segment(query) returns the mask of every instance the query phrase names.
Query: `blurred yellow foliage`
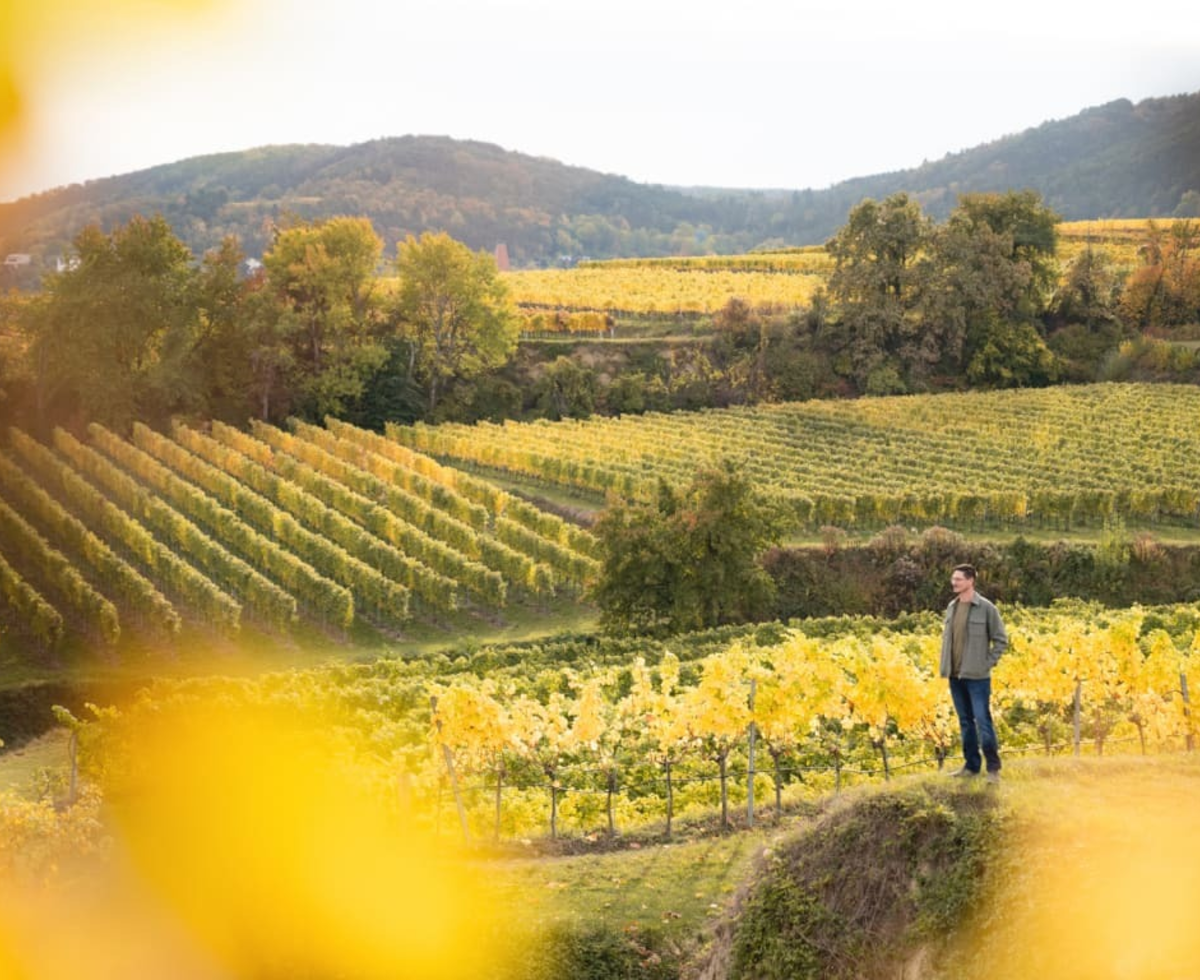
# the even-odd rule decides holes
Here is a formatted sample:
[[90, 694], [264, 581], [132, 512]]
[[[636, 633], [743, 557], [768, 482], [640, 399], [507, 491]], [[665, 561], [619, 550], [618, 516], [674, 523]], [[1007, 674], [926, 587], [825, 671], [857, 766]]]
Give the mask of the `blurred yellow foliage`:
[[224, 0], [0, 0], [0, 179], [17, 166], [24, 145], [30, 137], [36, 117], [45, 110], [37, 94], [50, 84], [57, 68], [75, 54], [92, 52], [106, 44], [139, 44], [147, 40], [142, 35], [148, 29], [187, 23], [188, 15], [207, 15], [226, 5]]
[[133, 770], [116, 777], [107, 800], [114, 837], [112, 858], [94, 873], [54, 885], [0, 889], [0, 971], [4, 976], [52, 978], [79, 976], [178, 977], [321, 976], [455, 978], [485, 975], [490, 966], [487, 913], [464, 862], [409, 824], [391, 801], [381, 800], [355, 776], [323, 732], [300, 727], [275, 712], [215, 705], [210, 712], [162, 713], [137, 732], [139, 748]]
[[1052, 791], [1040, 790], [1044, 798], [1033, 805], [1044, 814], [996, 846], [1010, 854], [1011, 871], [1005, 875], [994, 905], [1008, 914], [981, 916], [981, 929], [963, 935], [974, 968], [957, 973], [972, 980], [1005, 980], [1012, 977], [1053, 977], [1059, 980], [1093, 980], [1099, 978], [1150, 980], [1196, 976], [1200, 965], [1200, 844], [1195, 837], [1193, 812], [1180, 805], [1187, 792], [1187, 780], [1155, 779], [1154, 772], [1111, 772], [1090, 786], [1086, 801], [1069, 800], [1069, 813], [1055, 812]]

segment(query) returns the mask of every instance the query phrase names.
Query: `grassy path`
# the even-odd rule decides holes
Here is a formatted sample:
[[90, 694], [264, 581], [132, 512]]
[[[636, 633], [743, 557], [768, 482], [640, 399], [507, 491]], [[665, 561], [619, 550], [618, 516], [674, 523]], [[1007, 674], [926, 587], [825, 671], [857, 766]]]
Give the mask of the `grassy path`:
[[686, 946], [698, 939], [702, 924], [723, 909], [752, 866], [754, 857], [778, 831], [756, 830], [606, 853], [547, 858], [511, 859], [487, 863], [486, 871], [497, 906], [522, 909], [522, 925], [535, 932], [550, 928], [608, 926], [619, 932], [654, 929], [675, 945]]

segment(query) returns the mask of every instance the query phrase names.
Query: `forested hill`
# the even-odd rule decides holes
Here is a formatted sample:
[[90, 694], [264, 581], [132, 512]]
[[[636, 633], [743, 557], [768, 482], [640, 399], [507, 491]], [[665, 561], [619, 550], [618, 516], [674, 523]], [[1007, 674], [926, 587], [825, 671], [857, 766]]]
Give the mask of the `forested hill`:
[[1140, 101], [1120, 100], [1087, 110], [1065, 120], [1054, 121], [906, 171], [847, 181], [825, 193], [838, 196], [846, 210], [864, 197], [882, 198], [900, 189], [914, 194], [930, 214], [943, 219], [954, 206], [956, 194], [966, 191], [1000, 191], [1033, 188], [1067, 221], [1109, 217], [1200, 217], [1200, 93]]
[[201, 157], [46, 192], [0, 206], [0, 254], [29, 251], [42, 265], [53, 261], [85, 224], [97, 222], [107, 231], [136, 213], [161, 213], [197, 255], [235, 233], [250, 256], [262, 253], [274, 223], [347, 214], [368, 216], [390, 250], [409, 233], [441, 229], [479, 250], [504, 242], [514, 265], [554, 264], [564, 257], [745, 251], [763, 244], [822, 243], [843, 223], [850, 208], [864, 197], [882, 198], [900, 189], [915, 195], [933, 217], [944, 217], [962, 191], [1034, 188], [1066, 219], [1200, 214], [1200, 93], [1140, 102], [1117, 101], [904, 171], [847, 180], [826, 189], [764, 191], [661, 187], [509, 151], [489, 144], [438, 137], [403, 136], [349, 146], [307, 145], [275, 146]]

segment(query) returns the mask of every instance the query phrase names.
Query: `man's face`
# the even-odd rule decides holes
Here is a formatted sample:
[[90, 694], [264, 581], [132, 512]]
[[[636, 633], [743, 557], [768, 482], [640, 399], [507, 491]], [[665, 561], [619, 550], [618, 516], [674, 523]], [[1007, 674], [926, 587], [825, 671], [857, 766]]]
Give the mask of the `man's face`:
[[951, 576], [950, 581], [951, 589], [956, 596], [968, 590], [973, 585], [973, 580], [969, 577], [960, 571], [954, 571]]

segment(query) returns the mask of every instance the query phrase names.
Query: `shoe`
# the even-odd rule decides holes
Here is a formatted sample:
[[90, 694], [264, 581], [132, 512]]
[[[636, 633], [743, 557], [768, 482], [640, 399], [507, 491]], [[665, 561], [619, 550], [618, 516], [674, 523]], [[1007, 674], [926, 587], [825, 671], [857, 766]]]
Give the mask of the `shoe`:
[[976, 777], [979, 775], [978, 771], [970, 770], [965, 766], [949, 774], [951, 778], [969, 778]]
[[986, 774], [986, 779], [989, 784], [998, 785], [1000, 782], [1000, 773], [997, 771], [988, 771]]

